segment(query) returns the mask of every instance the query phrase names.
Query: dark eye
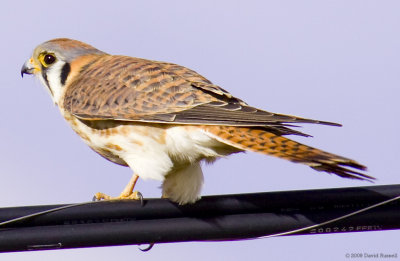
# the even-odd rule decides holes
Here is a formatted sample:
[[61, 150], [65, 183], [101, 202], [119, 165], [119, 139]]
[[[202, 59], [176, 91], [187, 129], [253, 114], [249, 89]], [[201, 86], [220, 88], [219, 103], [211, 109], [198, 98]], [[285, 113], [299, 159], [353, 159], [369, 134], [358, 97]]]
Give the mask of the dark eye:
[[49, 65], [55, 62], [56, 60], [55, 56], [50, 54], [46, 54], [43, 59], [43, 60], [46, 65]]

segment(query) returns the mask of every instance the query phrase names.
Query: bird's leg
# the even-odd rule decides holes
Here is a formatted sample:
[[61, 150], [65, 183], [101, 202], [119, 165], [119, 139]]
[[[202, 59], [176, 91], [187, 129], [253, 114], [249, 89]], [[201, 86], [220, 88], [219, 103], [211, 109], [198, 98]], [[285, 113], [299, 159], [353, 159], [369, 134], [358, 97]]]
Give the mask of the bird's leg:
[[118, 197], [112, 197], [106, 194], [100, 192], [96, 193], [93, 199], [94, 200], [103, 200], [101, 199], [109, 200], [113, 200], [128, 199], [141, 200], [142, 202], [142, 197], [141, 193], [137, 191], [133, 191], [134, 188], [139, 176], [135, 174], [133, 174], [133, 175], [129, 182], [121, 193]]

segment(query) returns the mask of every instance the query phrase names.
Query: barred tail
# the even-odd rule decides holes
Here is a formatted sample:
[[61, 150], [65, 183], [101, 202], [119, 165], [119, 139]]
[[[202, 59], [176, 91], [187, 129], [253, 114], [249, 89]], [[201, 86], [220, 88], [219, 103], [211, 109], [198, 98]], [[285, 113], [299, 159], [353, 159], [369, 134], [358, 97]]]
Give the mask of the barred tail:
[[353, 160], [310, 147], [284, 137], [259, 128], [224, 126], [204, 126], [205, 131], [215, 138], [222, 142], [246, 151], [251, 151], [274, 156], [292, 161], [293, 162], [305, 164], [318, 171], [323, 171], [329, 173], [335, 174], [341, 177], [362, 180], [366, 180], [370, 181], [376, 179], [357, 171], [366, 171], [366, 167]]

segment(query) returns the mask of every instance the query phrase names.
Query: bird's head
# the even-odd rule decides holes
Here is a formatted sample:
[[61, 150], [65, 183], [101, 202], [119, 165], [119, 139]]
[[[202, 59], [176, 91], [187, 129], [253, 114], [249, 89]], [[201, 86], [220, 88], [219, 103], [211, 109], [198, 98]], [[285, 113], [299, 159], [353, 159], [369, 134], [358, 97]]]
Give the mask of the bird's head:
[[61, 96], [63, 87], [65, 86], [72, 73], [71, 68], [72, 63], [87, 56], [98, 55], [106, 54], [105, 53], [85, 43], [75, 40], [64, 38], [58, 38], [56, 39], [50, 40], [39, 45], [34, 49], [33, 54], [23, 65], [21, 69], [21, 77], [25, 74], [32, 74], [38, 77], [42, 83], [47, 87], [55, 103], [58, 103], [58, 100]]

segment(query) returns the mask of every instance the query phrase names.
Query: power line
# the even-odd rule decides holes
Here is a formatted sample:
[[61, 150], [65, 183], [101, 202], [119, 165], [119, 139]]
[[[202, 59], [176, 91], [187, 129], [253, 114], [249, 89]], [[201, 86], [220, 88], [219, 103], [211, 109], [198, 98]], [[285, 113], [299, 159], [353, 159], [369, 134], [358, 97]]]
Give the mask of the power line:
[[[165, 199], [146, 199], [143, 206], [137, 201], [108, 201], [63, 205], [33, 206], [6, 208], [0, 208], [0, 222], [45, 211], [39, 215], [20, 219], [13, 222], [0, 224], [0, 252], [71, 248], [173, 242], [223, 240], [235, 240], [261, 237], [296, 230], [296, 235], [329, 233], [375, 231], [400, 228], [400, 204], [398, 200], [343, 218], [339, 218], [349, 214], [396, 197], [400, 195], [400, 185], [377, 186], [299, 191], [274, 192], [204, 197], [195, 204], [180, 206]], [[299, 229], [322, 223], [322, 226], [299, 231]], [[326, 223], [330, 220], [335, 220], [334, 223]]]

